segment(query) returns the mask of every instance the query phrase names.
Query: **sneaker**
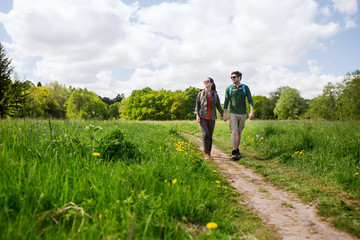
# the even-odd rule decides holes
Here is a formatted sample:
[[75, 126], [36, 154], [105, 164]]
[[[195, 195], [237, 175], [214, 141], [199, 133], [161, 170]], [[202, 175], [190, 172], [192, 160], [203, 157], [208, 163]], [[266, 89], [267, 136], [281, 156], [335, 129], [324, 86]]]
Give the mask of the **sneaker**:
[[232, 153], [231, 159], [234, 160], [238, 160], [237, 151], [238, 150], [233, 150]]
[[241, 152], [240, 154], [238, 147], [236, 150], [237, 159], [243, 158], [242, 157]]

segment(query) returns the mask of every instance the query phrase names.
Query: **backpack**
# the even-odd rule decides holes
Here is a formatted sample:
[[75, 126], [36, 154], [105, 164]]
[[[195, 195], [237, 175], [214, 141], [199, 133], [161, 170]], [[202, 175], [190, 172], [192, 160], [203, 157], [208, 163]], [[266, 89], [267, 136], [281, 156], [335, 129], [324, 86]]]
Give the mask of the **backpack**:
[[[241, 86], [243, 90], [245, 97], [246, 99], [246, 91], [245, 84], [241, 84]], [[229, 100], [231, 97], [231, 92], [233, 85], [231, 85], [233, 84], [229, 85]]]

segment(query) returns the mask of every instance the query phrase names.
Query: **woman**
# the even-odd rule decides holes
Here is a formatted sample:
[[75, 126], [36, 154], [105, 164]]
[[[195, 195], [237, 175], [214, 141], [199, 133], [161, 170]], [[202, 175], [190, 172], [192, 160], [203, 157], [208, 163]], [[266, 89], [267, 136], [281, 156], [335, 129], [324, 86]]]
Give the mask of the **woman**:
[[203, 89], [199, 92], [197, 96], [195, 109], [196, 119], [199, 124], [202, 134], [202, 139], [204, 151], [205, 159], [209, 159], [211, 157], [212, 139], [213, 134], [215, 125], [215, 121], [217, 117], [216, 112], [216, 107], [223, 117], [223, 110], [220, 103], [219, 97], [216, 91], [216, 87], [213, 79], [209, 77], [204, 81], [205, 90]]

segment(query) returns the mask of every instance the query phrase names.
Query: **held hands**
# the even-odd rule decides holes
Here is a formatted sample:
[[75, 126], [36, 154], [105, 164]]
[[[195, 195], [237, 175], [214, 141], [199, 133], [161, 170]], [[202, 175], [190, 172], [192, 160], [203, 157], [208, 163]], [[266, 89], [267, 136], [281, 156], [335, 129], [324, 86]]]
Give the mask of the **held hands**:
[[223, 118], [223, 119], [226, 123], [228, 119], [228, 118], [224, 113]]

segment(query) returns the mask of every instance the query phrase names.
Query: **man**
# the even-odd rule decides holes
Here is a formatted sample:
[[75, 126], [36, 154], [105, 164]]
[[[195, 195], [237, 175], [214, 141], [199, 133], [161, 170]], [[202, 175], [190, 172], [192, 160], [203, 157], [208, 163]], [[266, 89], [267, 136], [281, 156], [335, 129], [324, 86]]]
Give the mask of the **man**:
[[[241, 85], [242, 75], [239, 71], [231, 72], [231, 79], [233, 84], [227, 87], [225, 94], [224, 110], [223, 119], [225, 121], [230, 120], [229, 123], [231, 134], [231, 140], [233, 149], [231, 157], [234, 160], [238, 160], [241, 156], [238, 148], [240, 144], [241, 137], [241, 133], [244, 127], [247, 116], [246, 107], [246, 97], [250, 106], [250, 110], [249, 119], [254, 119], [254, 109], [253, 102], [251, 94], [249, 87], [242, 83]], [[226, 115], [226, 112], [230, 104], [229, 119]]]

